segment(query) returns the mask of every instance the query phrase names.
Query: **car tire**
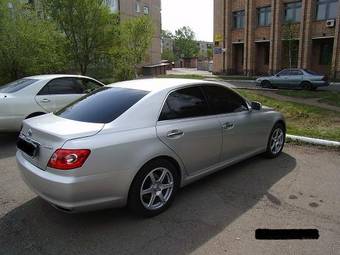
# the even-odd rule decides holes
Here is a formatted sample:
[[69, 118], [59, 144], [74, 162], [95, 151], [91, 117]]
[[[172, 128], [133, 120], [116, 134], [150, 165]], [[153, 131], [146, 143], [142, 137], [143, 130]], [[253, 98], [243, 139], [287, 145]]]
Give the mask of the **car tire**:
[[128, 205], [129, 209], [138, 215], [145, 217], [152, 217], [161, 213], [170, 207], [174, 199], [179, 186], [180, 178], [179, 174], [175, 166], [167, 160], [157, 159], [146, 164], [136, 175], [131, 185], [128, 198]]
[[266, 88], [272, 88], [273, 87], [270, 81], [266, 80], [265, 80], [261, 82], [261, 87]]
[[267, 148], [265, 154], [266, 157], [271, 158], [275, 158], [279, 156], [283, 149], [285, 143], [286, 131], [284, 126], [282, 123], [278, 123], [276, 124], [275, 124], [270, 134], [267, 144]]
[[315, 90], [315, 88], [310, 82], [304, 81], [306, 82], [302, 82], [301, 87], [305, 90]]

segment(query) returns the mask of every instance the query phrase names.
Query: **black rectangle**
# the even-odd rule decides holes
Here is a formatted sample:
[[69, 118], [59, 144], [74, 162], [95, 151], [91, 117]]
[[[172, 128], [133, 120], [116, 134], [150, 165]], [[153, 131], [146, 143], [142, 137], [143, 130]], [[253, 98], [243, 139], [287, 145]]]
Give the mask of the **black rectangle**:
[[283, 240], [302, 239], [318, 239], [319, 237], [319, 231], [316, 229], [257, 229], [255, 232], [255, 238], [261, 240]]
[[38, 151], [38, 145], [32, 142], [27, 141], [20, 137], [19, 137], [17, 141], [17, 148], [23, 151], [24, 152], [28, 155], [32, 157], [36, 156], [36, 155]]

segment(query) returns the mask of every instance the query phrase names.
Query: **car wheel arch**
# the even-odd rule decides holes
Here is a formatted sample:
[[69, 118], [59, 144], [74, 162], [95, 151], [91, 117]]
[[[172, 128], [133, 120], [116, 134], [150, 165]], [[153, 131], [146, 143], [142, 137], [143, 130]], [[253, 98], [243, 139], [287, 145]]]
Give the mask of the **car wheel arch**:
[[40, 116], [46, 114], [45, 112], [35, 112], [30, 114], [24, 119], [28, 119], [34, 117]]
[[274, 123], [273, 127], [278, 124], [281, 124], [284, 128], [285, 132], [286, 130], [286, 125], [285, 120], [284, 122], [281, 118], [280, 120], [278, 120]]
[[[180, 178], [179, 183], [181, 184], [179, 185], [180, 187], [183, 180], [183, 169], [178, 161], [174, 158], [168, 155], [160, 155], [151, 159], [146, 162], [140, 167], [139, 167], [138, 171], [135, 172], [131, 182], [132, 183], [135, 178], [140, 171], [148, 164], [149, 164], [154, 161], [160, 160], [164, 160], [169, 162], [174, 165], [178, 174], [178, 175]], [[131, 187], [131, 184], [130, 185]]]
[[265, 79], [261, 81], [261, 86], [264, 87], [267, 85], [269, 87], [273, 86], [272, 85], [272, 83], [269, 79]]
[[311, 82], [307, 80], [303, 80], [300, 84], [301, 87], [304, 87], [304, 84], [309, 84], [307, 85], [312, 86], [312, 83]]

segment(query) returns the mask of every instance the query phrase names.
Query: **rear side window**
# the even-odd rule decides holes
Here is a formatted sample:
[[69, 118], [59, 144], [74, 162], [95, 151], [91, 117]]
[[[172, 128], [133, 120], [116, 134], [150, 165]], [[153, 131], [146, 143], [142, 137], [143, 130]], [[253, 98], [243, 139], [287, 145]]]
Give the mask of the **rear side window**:
[[209, 114], [209, 109], [203, 93], [200, 87], [190, 87], [192, 88], [187, 88], [176, 91], [171, 93], [168, 97], [162, 110], [162, 112], [159, 120], [169, 120], [176, 119], [197, 117], [201, 116], [205, 116]]
[[60, 79], [55, 79], [51, 81], [40, 91], [38, 95], [49, 95], [68, 94], [81, 94], [85, 93], [84, 91], [84, 87], [81, 80], [73, 78], [58, 78]]
[[87, 95], [67, 106], [61, 110], [55, 113], [56, 115], [67, 119], [84, 122], [97, 123], [108, 123], [113, 121], [144, 97], [148, 92], [140, 90], [130, 89], [125, 88], [107, 87], [103, 87]]
[[291, 75], [291, 71], [289, 70], [284, 70], [278, 73], [278, 74], [282, 76], [286, 76]]
[[81, 80], [84, 90], [84, 92], [87, 93], [91, 92], [104, 86], [92, 80], [87, 79], [83, 79]]
[[0, 93], [13, 93], [17, 92], [21, 90], [38, 81], [37, 79], [22, 79], [12, 82], [0, 87]]
[[303, 75], [303, 73], [299, 70], [292, 70], [290, 75]]
[[203, 88], [210, 104], [212, 108], [213, 113], [216, 114], [223, 114], [239, 112], [246, 111], [248, 110], [248, 107], [244, 99], [236, 93], [226, 88], [220, 87], [222, 86], [204, 86]]

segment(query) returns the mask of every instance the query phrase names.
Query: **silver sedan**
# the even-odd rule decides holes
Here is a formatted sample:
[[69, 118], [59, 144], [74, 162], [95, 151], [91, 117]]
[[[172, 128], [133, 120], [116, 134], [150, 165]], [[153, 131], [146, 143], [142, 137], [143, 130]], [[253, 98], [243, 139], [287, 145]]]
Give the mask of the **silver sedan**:
[[258, 86], [270, 88], [298, 88], [308, 90], [315, 90], [320, 87], [330, 86], [330, 84], [327, 76], [319, 74], [309, 70], [303, 69], [285, 69], [272, 76], [267, 76], [259, 77], [256, 81], [256, 85]]
[[159, 214], [170, 206], [179, 188], [216, 171], [258, 154], [263, 153], [272, 158], [277, 157], [283, 149], [286, 131], [284, 117], [279, 113], [256, 102], [249, 102], [231, 89], [219, 84], [205, 81], [173, 79], [145, 79], [112, 84], [89, 94], [57, 112], [25, 120], [17, 144], [18, 150], [16, 157], [23, 179], [31, 189], [58, 209], [68, 212], [73, 212], [128, 205], [130, 209], [144, 216], [153, 216]]

